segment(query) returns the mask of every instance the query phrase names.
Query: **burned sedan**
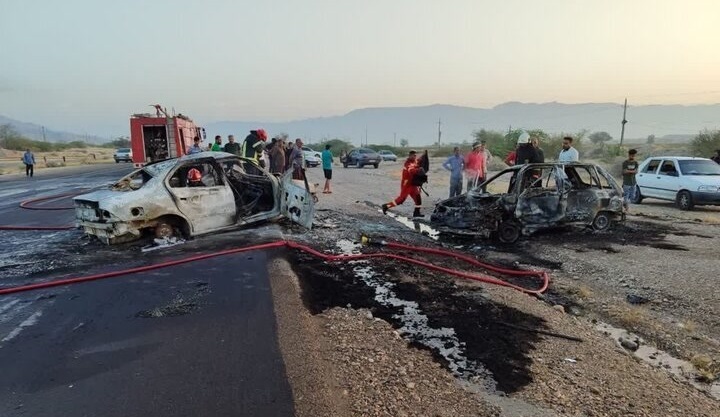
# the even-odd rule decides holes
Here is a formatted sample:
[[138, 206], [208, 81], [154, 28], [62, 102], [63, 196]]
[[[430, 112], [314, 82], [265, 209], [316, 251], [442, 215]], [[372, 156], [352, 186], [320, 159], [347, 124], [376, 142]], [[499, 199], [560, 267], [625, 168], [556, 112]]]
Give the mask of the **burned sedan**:
[[500, 241], [508, 243], [516, 241], [522, 235], [528, 235], [542, 229], [566, 225], [590, 226], [597, 230], [608, 229], [615, 221], [624, 220], [622, 190], [610, 174], [595, 164], [557, 162], [515, 166], [502, 171], [465, 194], [442, 201], [437, 204], [431, 218], [431, 223], [442, 232], [455, 234], [497, 237]]
[[76, 222], [87, 234], [96, 236], [105, 243], [112, 244], [135, 240], [146, 234], [152, 234], [160, 238], [174, 236], [189, 237], [236, 227], [274, 218], [282, 215], [310, 229], [314, 214], [314, 201], [306, 184], [293, 180], [289, 174], [279, 179], [258, 166], [255, 161], [222, 152], [204, 152], [149, 164], [123, 178], [108, 189], [93, 192], [75, 197]]

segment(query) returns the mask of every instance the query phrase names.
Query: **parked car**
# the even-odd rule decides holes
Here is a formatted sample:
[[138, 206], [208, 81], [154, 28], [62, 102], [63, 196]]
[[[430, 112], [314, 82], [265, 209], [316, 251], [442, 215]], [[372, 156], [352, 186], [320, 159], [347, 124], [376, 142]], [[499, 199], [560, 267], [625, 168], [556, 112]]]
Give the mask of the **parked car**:
[[557, 163], [517, 165], [506, 169], [464, 194], [439, 202], [436, 206], [430, 220], [439, 231], [457, 234], [499, 238], [501, 242], [512, 243], [524, 235], [528, 235], [542, 229], [567, 225], [589, 226], [597, 230], [605, 230], [615, 222], [624, 219], [622, 190], [610, 174], [597, 165], [581, 163]]
[[720, 165], [709, 159], [705, 158], [670, 156], [650, 157], [640, 164], [636, 176], [637, 186], [634, 203], [639, 204], [646, 198], [653, 198], [675, 202], [678, 208], [685, 210], [691, 210], [697, 205], [720, 205]]
[[397, 161], [397, 156], [392, 152], [388, 150], [382, 150], [377, 153], [381, 156], [381, 157], [383, 161]]
[[321, 154], [308, 147], [302, 147], [306, 167], [317, 167], [321, 162]]
[[113, 158], [117, 164], [121, 161], [126, 162], [132, 162], [132, 150], [129, 148], [120, 148], [115, 151]]
[[366, 165], [372, 165], [376, 168], [378, 168], [382, 158], [376, 151], [368, 148], [359, 148], [351, 150], [344, 158], [340, 159], [346, 169], [349, 165], [354, 165], [361, 169]]
[[280, 180], [261, 167], [253, 160], [222, 152], [206, 152], [199, 153], [148, 164], [124, 177], [108, 189], [77, 196], [74, 200], [77, 225], [87, 234], [96, 236], [107, 245], [135, 240], [150, 232], [160, 238], [180, 235], [190, 237], [251, 224], [283, 215], [307, 228], [311, 227], [314, 214], [314, 200], [303, 182], [293, 180], [290, 171]]

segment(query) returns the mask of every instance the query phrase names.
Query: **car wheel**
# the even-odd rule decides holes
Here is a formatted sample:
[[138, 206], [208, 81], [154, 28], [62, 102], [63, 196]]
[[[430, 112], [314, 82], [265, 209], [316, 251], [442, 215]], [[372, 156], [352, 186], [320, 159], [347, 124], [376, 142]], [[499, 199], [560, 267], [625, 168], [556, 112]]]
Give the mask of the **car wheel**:
[[606, 230], [612, 225], [612, 220], [610, 214], [606, 212], [599, 212], [596, 216], [592, 223], [592, 229], [600, 231]]
[[373, 165], [376, 170], [379, 166], [379, 163], [376, 163]]
[[363, 168], [363, 164], [358, 160], [356, 164], [357, 166], [357, 168]]
[[636, 187], [633, 200], [630, 202], [633, 204], [641, 204], [643, 200], [644, 197], [641, 194], [639, 186], [636, 185]]
[[344, 164], [343, 162], [343, 167], [346, 168], [348, 168], [348, 164], [346, 161]]
[[173, 225], [168, 222], [162, 221], [156, 225], [155, 230], [155, 237], [159, 239], [167, 238], [171, 237], [175, 235], [175, 229]]
[[692, 210], [694, 207], [694, 203], [692, 200], [692, 195], [687, 191], [680, 191], [677, 195], [676, 199], [676, 203], [678, 207], [682, 210]]
[[504, 221], [499, 224], [497, 232], [497, 236], [500, 242], [507, 243], [513, 243], [517, 241], [521, 235], [521, 230], [520, 226], [516, 223], [512, 221]]

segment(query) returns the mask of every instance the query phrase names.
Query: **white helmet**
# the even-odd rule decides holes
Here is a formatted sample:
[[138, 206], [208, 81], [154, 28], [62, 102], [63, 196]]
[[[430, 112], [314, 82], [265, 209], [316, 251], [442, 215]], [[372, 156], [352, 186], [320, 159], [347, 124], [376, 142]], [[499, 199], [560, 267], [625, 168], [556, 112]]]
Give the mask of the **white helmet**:
[[518, 138], [517, 143], [518, 144], [524, 144], [529, 142], [530, 136], [527, 132], [523, 131]]

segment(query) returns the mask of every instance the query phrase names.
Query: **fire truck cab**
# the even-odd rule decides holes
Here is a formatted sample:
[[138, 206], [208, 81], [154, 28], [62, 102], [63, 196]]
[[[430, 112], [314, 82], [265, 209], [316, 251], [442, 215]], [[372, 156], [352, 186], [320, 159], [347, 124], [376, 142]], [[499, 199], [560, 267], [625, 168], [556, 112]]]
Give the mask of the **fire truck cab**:
[[171, 116], [159, 105], [154, 105], [157, 114], [153, 115], [148, 113], [132, 115], [130, 119], [130, 136], [134, 166], [138, 168], [150, 162], [183, 156], [187, 153], [188, 147], [192, 146], [194, 137], [199, 137], [203, 143], [206, 137], [205, 129], [197, 126], [189, 117], [179, 114]]

